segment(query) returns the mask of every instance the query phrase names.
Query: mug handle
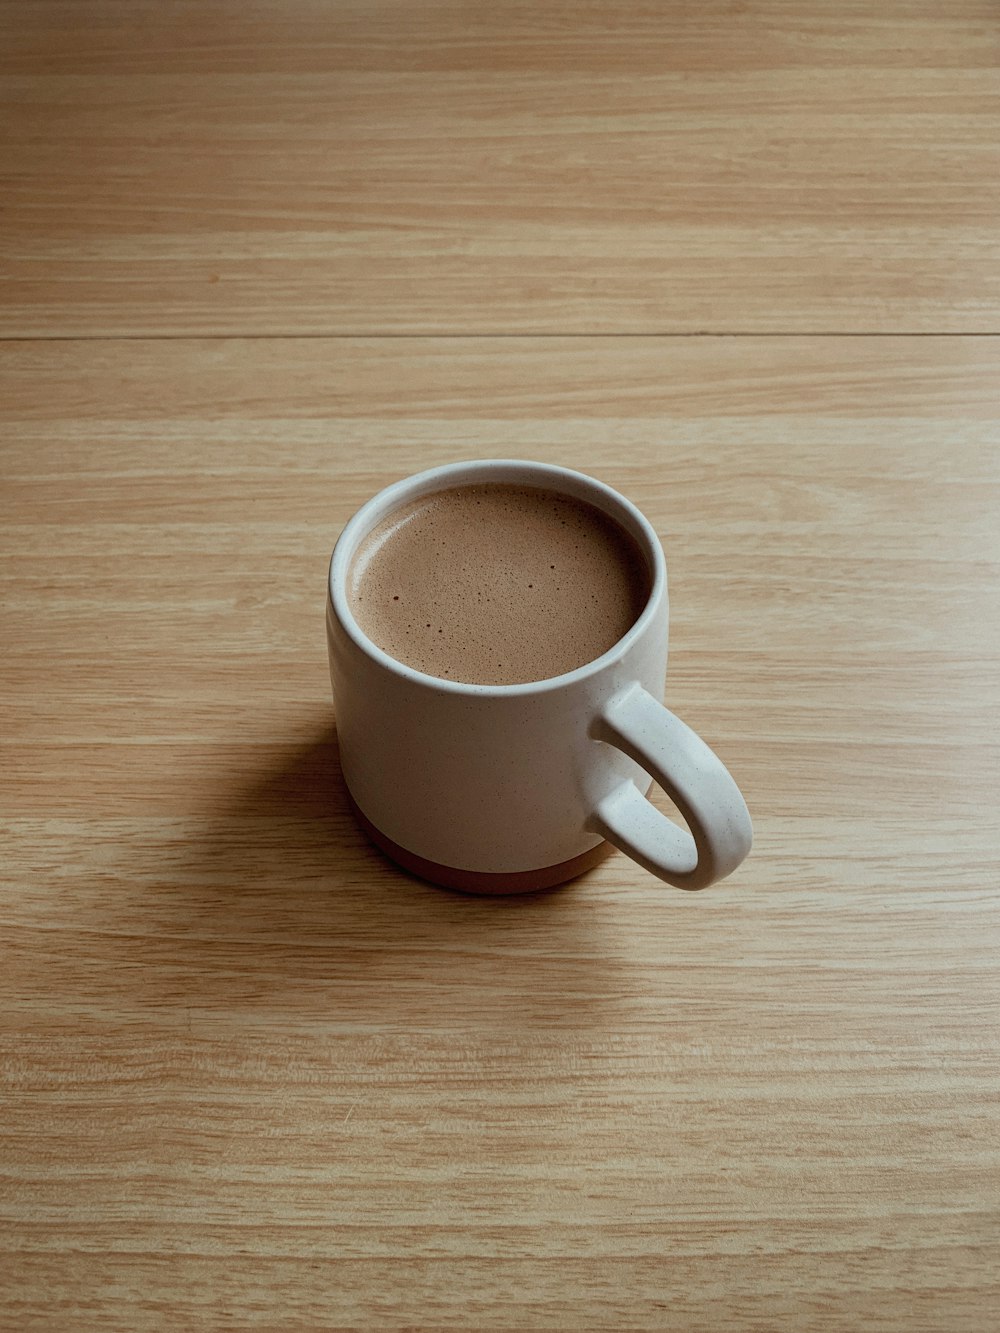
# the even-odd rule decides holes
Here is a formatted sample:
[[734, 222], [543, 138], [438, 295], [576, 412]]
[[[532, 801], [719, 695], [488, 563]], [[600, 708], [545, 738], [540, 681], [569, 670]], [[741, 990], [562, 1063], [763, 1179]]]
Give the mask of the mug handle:
[[752, 824], [744, 798], [729, 772], [705, 741], [636, 682], [612, 696], [590, 728], [591, 737], [617, 747], [644, 768], [673, 800], [689, 826], [688, 833], [655, 808], [629, 779], [621, 782], [601, 800], [586, 824], [666, 883], [688, 890], [700, 889], [732, 873], [751, 851]]

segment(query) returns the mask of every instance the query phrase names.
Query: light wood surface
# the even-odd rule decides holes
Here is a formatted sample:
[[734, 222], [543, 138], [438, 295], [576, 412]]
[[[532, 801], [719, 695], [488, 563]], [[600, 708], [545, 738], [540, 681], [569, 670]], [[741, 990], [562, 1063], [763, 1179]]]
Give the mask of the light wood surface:
[[[0, 0], [0, 1331], [646, 1328], [709, 1333], [994, 1333], [1000, 1308], [1000, 740], [1000, 336], [1000, 44], [995, 0], [707, 0], [703, 3], [344, 0]], [[666, 889], [619, 855], [561, 892], [490, 902], [430, 889], [381, 859], [351, 822], [339, 773], [322, 622], [327, 557], [343, 521], [384, 482], [432, 464], [479, 454], [545, 458], [589, 470], [637, 500], [664, 538], [671, 578], [670, 705], [715, 745], [744, 788], [756, 823], [755, 852], [732, 880], [696, 896]]]
[[1000, 332], [1000, 43], [995, 0], [662, 0], [489, 0], [204, 0], [0, 0], [0, 164], [3, 234], [0, 333], [9, 335], [579, 332]]
[[[3, 863], [0, 869], [0, 1327], [21, 1330], [369, 1327], [990, 1330], [1000, 1307], [997, 817], [1000, 612], [1000, 347], [990, 338], [96, 341], [0, 344]], [[716, 745], [745, 788], [758, 832], [753, 857], [732, 880], [696, 896], [664, 888], [619, 855], [566, 890], [521, 900], [479, 901], [425, 887], [378, 857], [351, 824], [338, 774], [321, 620], [327, 556], [340, 524], [380, 484], [424, 465], [474, 454], [522, 454], [581, 466], [631, 494], [663, 534], [673, 581], [669, 703]]]

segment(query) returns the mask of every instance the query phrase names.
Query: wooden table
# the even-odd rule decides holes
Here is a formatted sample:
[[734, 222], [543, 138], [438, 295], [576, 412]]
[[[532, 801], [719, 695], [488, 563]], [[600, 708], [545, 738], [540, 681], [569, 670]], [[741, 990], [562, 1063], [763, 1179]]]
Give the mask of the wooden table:
[[[996, 10], [984, 0], [895, 0], [887, 7], [817, 3], [552, 5], [293, 0], [283, 6], [39, 1], [0, 7], [6, 278], [0, 333], [0, 1329], [634, 1328], [692, 1330], [993, 1330], [1000, 1310], [1000, 917], [996, 796], [1000, 777], [1000, 422]], [[730, 881], [696, 896], [666, 889], [619, 855], [560, 892], [482, 901], [429, 888], [381, 859], [351, 823], [339, 774], [322, 623], [326, 559], [342, 522], [381, 484], [421, 467], [471, 456], [521, 455], [580, 466], [632, 495], [662, 533], [673, 581], [669, 704], [714, 743], [745, 789], [756, 822], [755, 854]]]

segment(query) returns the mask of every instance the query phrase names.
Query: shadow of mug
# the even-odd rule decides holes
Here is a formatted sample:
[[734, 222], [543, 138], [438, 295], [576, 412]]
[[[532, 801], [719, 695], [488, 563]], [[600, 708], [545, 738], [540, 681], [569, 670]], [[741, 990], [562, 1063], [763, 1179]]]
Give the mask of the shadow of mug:
[[455, 1021], [512, 1023], [518, 1013], [546, 1023], [566, 1003], [587, 1004], [605, 996], [617, 969], [603, 947], [599, 912], [581, 911], [580, 886], [601, 873], [599, 869], [555, 891], [511, 897], [474, 897], [431, 886], [402, 870], [373, 847], [354, 821], [340, 769], [335, 726], [323, 718], [286, 743], [246, 747], [246, 765], [222, 780], [218, 805], [198, 820], [194, 834], [186, 839], [179, 869], [157, 906], [158, 926], [170, 935], [174, 980], [159, 1002], [182, 999], [202, 1009], [288, 1009], [329, 1018], [349, 1011], [352, 1021], [379, 1024]]

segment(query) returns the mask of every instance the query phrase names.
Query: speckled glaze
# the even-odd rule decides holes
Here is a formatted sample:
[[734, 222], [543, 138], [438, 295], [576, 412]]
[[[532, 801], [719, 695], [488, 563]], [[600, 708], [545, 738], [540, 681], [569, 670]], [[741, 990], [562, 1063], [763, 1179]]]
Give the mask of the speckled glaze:
[[[327, 637], [343, 774], [353, 800], [384, 850], [403, 849], [426, 878], [480, 892], [524, 891], [559, 881], [553, 871], [565, 864], [570, 877], [608, 840], [666, 882], [699, 889], [731, 873], [749, 852], [753, 832], [746, 806], [733, 778], [702, 740], [659, 703], [666, 669], [668, 630], [667, 576], [662, 548], [650, 524], [628, 500], [589, 476], [550, 465], [509, 459], [452, 464], [413, 476], [381, 491], [349, 520], [332, 554], [327, 603]], [[634, 537], [647, 557], [653, 574], [650, 598], [634, 626], [607, 653], [577, 670], [548, 680], [514, 685], [475, 685], [432, 677], [396, 661], [365, 636], [349, 610], [347, 575], [358, 544], [387, 514], [412, 499], [450, 486], [495, 481], [547, 488], [589, 502], [611, 515]], [[688, 833], [659, 813], [643, 796], [655, 777], [688, 820]]]

